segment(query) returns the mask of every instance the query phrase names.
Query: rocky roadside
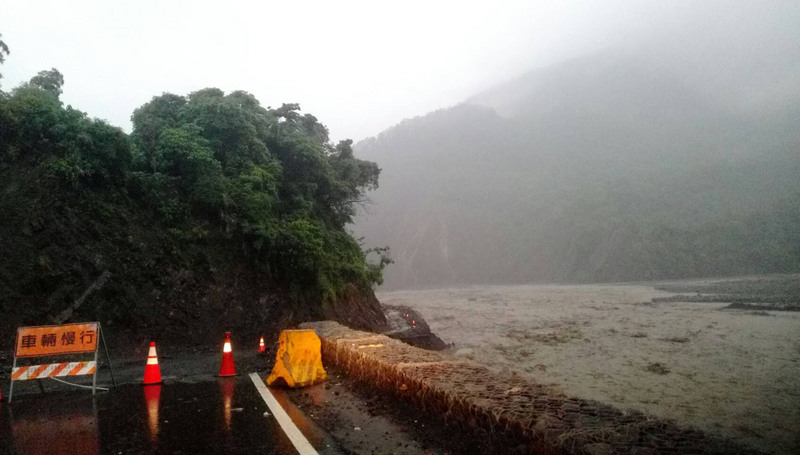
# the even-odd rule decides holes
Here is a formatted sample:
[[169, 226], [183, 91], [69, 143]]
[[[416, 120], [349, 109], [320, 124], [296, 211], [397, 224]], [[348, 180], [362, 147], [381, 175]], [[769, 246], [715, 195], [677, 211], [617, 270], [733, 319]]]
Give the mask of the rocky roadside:
[[437, 335], [431, 332], [430, 327], [419, 312], [406, 306], [399, 306], [381, 305], [386, 318], [388, 329], [383, 331], [376, 332], [399, 340], [416, 347], [431, 350], [442, 350], [448, 347]]
[[333, 366], [326, 366], [329, 378], [326, 382], [309, 388], [288, 390], [287, 394], [302, 411], [330, 433], [341, 445], [356, 454], [416, 454], [437, 455], [452, 454], [481, 455], [494, 452], [485, 439], [444, 425], [440, 416], [420, 412], [412, 403], [402, 402], [369, 384], [357, 381]]

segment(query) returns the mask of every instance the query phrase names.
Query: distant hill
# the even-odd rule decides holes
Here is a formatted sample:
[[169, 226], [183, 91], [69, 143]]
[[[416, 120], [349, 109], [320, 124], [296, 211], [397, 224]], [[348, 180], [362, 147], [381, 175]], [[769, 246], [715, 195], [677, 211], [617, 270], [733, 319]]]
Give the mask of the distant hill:
[[406, 121], [355, 146], [358, 156], [377, 162], [382, 169], [380, 189], [370, 194], [373, 204], [356, 222], [355, 231], [369, 245], [390, 245], [395, 263], [385, 271], [386, 287], [395, 288], [543, 281], [598, 282], [800, 271], [800, 108], [792, 103], [739, 103], [731, 88], [705, 85], [642, 54], [605, 54], [575, 60], [547, 70], [535, 71], [471, 97], [465, 103]]

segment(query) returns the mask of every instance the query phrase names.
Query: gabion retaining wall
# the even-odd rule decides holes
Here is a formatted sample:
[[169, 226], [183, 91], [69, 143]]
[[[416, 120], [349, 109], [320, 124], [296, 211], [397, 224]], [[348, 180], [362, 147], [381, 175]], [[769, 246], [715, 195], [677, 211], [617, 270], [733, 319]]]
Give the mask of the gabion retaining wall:
[[726, 440], [634, 411], [625, 412], [606, 404], [567, 396], [551, 387], [514, 375], [500, 375], [475, 362], [459, 359], [444, 353], [422, 350], [385, 336], [349, 329], [331, 320], [302, 324], [302, 328], [313, 328], [322, 340], [323, 363], [336, 365], [355, 378], [370, 383], [402, 399], [411, 400], [424, 411], [438, 413], [447, 423], [487, 436], [499, 453], [592, 454], [728, 454], [749, 452]]

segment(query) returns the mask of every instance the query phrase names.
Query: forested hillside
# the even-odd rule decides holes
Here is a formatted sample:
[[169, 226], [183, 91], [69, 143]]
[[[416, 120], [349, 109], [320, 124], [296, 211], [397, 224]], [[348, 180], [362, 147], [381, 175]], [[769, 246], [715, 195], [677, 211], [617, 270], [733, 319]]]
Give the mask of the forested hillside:
[[383, 170], [381, 188], [373, 194], [369, 212], [357, 220], [356, 231], [370, 243], [390, 245], [395, 263], [386, 273], [387, 286], [396, 288], [491, 283], [622, 281], [799, 271], [800, 260], [800, 132], [796, 128], [800, 107], [788, 99], [778, 103], [745, 103], [726, 87], [698, 89], [689, 76], [660, 64], [657, 57], [608, 53], [579, 59], [545, 70], [537, 70], [473, 97], [465, 103], [404, 122], [355, 146], [359, 156], [377, 162]]
[[[241, 90], [226, 94], [213, 87], [185, 95], [160, 94], [133, 112], [133, 131], [130, 135], [59, 101], [64, 78], [56, 69], [41, 72], [29, 82], [0, 95], [0, 312], [4, 315], [0, 331], [22, 323], [47, 323], [71, 318], [98, 319], [108, 326], [150, 328], [151, 333], [200, 334], [209, 328], [234, 327], [263, 330], [286, 320], [308, 317], [369, 318], [377, 303], [369, 287], [381, 281], [381, 264], [369, 265], [360, 245], [345, 231], [366, 191], [378, 185], [378, 165], [354, 158], [350, 141], [331, 144], [326, 128], [311, 115], [300, 113], [298, 105], [286, 104], [277, 109], [263, 108], [253, 96]], [[351, 311], [340, 312], [343, 301]]]

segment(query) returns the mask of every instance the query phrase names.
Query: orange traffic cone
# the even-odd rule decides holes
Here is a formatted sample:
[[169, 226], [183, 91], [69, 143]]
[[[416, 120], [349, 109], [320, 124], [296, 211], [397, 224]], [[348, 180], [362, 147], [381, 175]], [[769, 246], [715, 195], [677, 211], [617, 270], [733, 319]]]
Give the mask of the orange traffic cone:
[[219, 374], [220, 377], [234, 376], [236, 375], [230, 340], [230, 332], [226, 332], [225, 336], [226, 336], [223, 349], [223, 354], [221, 366]]
[[261, 336], [259, 342], [258, 353], [266, 353], [264, 340], [263, 336]]
[[143, 385], [148, 385], [161, 384], [162, 380], [156, 351], [155, 342], [151, 341], [149, 349], [148, 357], [143, 380]]

